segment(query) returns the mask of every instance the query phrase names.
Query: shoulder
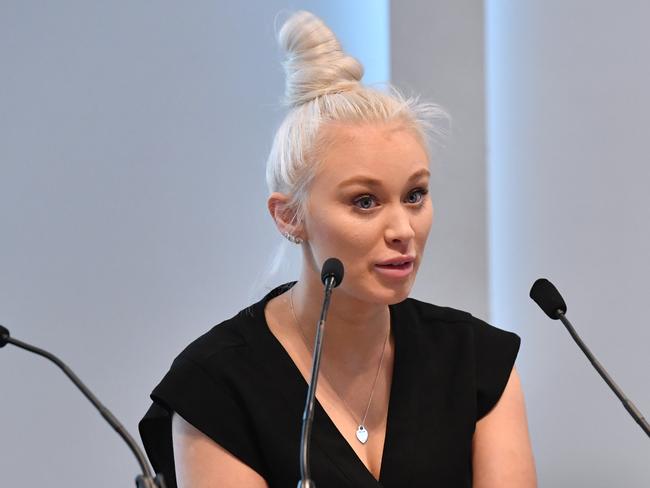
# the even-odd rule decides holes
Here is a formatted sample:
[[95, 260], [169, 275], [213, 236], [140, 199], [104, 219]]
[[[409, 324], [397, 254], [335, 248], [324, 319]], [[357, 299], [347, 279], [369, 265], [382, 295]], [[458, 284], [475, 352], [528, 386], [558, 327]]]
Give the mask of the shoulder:
[[262, 465], [257, 446], [249, 442], [248, 430], [253, 423], [248, 411], [248, 405], [241, 393], [242, 388], [253, 389], [257, 386], [255, 372], [257, 367], [249, 348], [251, 333], [256, 327], [258, 318], [253, 305], [215, 326], [188, 345], [174, 360], [169, 370], [150, 394], [154, 403], [138, 426], [149, 456], [155, 468], [163, 473], [170, 480], [175, 480], [172, 434], [172, 414], [176, 413], [189, 424], [256, 471], [261, 471]]
[[449, 326], [458, 330], [466, 330], [483, 329], [506, 332], [491, 325], [468, 312], [450, 307], [441, 306], [422, 301], [414, 298], [409, 298], [393, 307], [399, 312], [401, 317], [409, 319], [416, 322], [426, 328], [445, 326]]
[[232, 354], [245, 349], [253, 342], [263, 341], [267, 326], [265, 316], [265, 307], [270, 300], [291, 288], [295, 282], [290, 282], [278, 286], [271, 290], [257, 302], [246, 307], [230, 318], [219, 323], [192, 342], [177, 357], [200, 363], [213, 360], [217, 357]]
[[168, 410], [180, 411], [175, 401], [182, 401], [210, 396], [221, 396], [232, 390], [241, 378], [249, 378], [257, 365], [251, 349], [251, 343], [255, 336], [255, 331], [259, 329], [254, 305], [242, 310], [232, 317], [217, 324], [189, 344], [173, 359], [167, 372], [153, 390], [151, 396], [153, 400], [168, 407]]
[[242, 310], [232, 317], [216, 325], [188, 345], [174, 359], [168, 371], [152, 392], [151, 396], [154, 401], [166, 407], [168, 411], [176, 411], [188, 421], [196, 418], [197, 405], [211, 406], [214, 411], [218, 402], [221, 406], [236, 397], [235, 390], [249, 384], [255, 377], [254, 371], [258, 365], [251, 350], [251, 343], [259, 332], [260, 318], [258, 314], [264, 310], [256, 304]]
[[478, 320], [469, 313], [464, 311], [448, 307], [439, 306], [413, 298], [408, 298], [394, 307], [411, 316], [411, 317], [423, 323], [427, 323], [431, 324], [436, 323], [469, 323]]
[[435, 340], [445, 338], [449, 340], [460, 341], [470, 345], [480, 354], [481, 350], [496, 348], [506, 350], [511, 354], [519, 349], [520, 339], [517, 334], [494, 326], [478, 318], [467, 312], [450, 307], [440, 306], [412, 298], [409, 298], [394, 306], [399, 322], [405, 321], [414, 326], [423, 334]]
[[198, 362], [202, 362], [215, 355], [233, 348], [239, 348], [246, 345], [246, 341], [243, 329], [247, 327], [252, 318], [247, 312], [253, 307], [248, 307], [230, 318], [219, 323], [193, 341], [186, 347], [182, 351], [178, 356]]

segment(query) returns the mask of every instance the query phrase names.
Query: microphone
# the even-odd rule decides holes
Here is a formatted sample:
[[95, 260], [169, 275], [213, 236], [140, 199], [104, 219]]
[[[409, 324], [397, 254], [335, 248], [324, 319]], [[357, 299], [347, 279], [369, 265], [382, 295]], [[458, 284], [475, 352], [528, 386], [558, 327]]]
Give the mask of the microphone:
[[7, 328], [1, 325], [0, 326], [0, 348], [4, 347], [9, 341], [10, 337], [10, 336], [9, 332]]
[[41, 356], [55, 363], [81, 391], [88, 400], [92, 403], [102, 416], [126, 443], [135, 456], [140, 466], [142, 474], [136, 476], [136, 488], [166, 488], [162, 475], [159, 474], [154, 478], [148, 465], [145, 456], [132, 437], [117, 419], [97, 398], [83, 383], [70, 368], [66, 365], [57, 357], [49, 352], [11, 337], [8, 329], [0, 324], [0, 348], [4, 347], [8, 343]]
[[344, 273], [343, 263], [336, 258], [328, 258], [323, 265], [321, 273], [321, 279], [324, 285], [324, 299], [319, 321], [317, 327], [313, 352], [311, 375], [307, 393], [306, 404], [303, 412], [300, 447], [300, 470], [301, 478], [298, 484], [298, 488], [315, 488], [315, 484], [311, 478], [309, 462], [310, 452], [310, 442], [313, 419], [315, 398], [321, 354], [324, 327], [333, 288], [337, 287], [341, 283]]
[[342, 281], [344, 274], [344, 268], [342, 262], [336, 258], [328, 258], [323, 265], [321, 273], [321, 280], [327, 288], [328, 284], [328, 280], [333, 280], [332, 284], [328, 286], [331, 286], [333, 288], [337, 287]]
[[629, 400], [600, 363], [581, 339], [565, 315], [567, 308], [564, 300], [557, 289], [551, 282], [543, 278], [539, 278], [533, 285], [530, 291], [530, 296], [551, 319], [560, 319], [574, 340], [603, 379], [622, 403], [624, 407], [646, 434], [650, 437], [650, 426], [636, 406]]
[[536, 280], [530, 291], [530, 296], [547, 315], [554, 320], [560, 319], [561, 314], [566, 314], [567, 308], [566, 303], [555, 286], [551, 282], [541, 277], [540, 279]]

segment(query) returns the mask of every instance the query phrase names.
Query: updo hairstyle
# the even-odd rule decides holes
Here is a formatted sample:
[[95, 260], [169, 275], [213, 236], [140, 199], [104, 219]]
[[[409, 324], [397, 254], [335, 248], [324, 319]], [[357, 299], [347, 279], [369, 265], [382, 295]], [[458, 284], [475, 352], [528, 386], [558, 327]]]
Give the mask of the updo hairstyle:
[[440, 129], [438, 122], [447, 121], [447, 114], [436, 104], [419, 102], [418, 98], [406, 98], [391, 86], [388, 93], [362, 85], [363, 67], [356, 59], [345, 53], [336, 37], [323, 21], [310, 12], [298, 11], [285, 21], [278, 35], [278, 41], [285, 54], [284, 68], [286, 75], [285, 105], [289, 107], [289, 111], [275, 135], [271, 151], [267, 161], [266, 178], [269, 191], [284, 193], [290, 197], [289, 208], [293, 213], [294, 224], [302, 223], [305, 213], [305, 204], [309, 185], [316, 172], [322, 146], [318, 131], [324, 124], [340, 122], [345, 123], [382, 123], [399, 122], [411, 130], [424, 146], [425, 150], [429, 151], [429, 137], [443, 133], [445, 129]]

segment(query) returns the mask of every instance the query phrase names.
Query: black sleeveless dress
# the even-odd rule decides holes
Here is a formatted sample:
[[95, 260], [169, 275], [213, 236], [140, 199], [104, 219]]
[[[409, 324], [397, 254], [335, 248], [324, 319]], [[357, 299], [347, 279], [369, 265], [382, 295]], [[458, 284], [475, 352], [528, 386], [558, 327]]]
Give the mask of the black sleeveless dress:
[[[318, 488], [411, 488], [428, 487], [463, 488], [472, 486], [471, 442], [476, 422], [490, 411], [503, 393], [521, 343], [517, 335], [493, 327], [464, 312], [408, 299], [390, 307], [391, 326], [395, 347], [394, 366], [380, 479], [376, 480], [359, 459], [320, 405], [316, 405], [312, 435], [311, 466], [312, 477]], [[267, 301], [289, 289], [291, 284], [274, 289], [260, 301], [215, 327], [188, 346], [174, 361], [170, 370], [151, 394], [153, 404], [139, 425], [146, 451], [156, 471], [163, 473], [170, 488], [176, 487], [171, 434], [171, 415], [174, 411], [260, 474], [271, 488], [294, 488], [300, 478], [298, 460], [301, 419], [307, 388], [306, 382], [282, 346], [270, 331], [265, 321], [264, 308]]]

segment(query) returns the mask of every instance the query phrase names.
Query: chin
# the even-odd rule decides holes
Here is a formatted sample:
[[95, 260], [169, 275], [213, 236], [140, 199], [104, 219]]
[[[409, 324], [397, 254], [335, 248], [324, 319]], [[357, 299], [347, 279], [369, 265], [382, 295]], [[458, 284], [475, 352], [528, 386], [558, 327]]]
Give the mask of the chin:
[[407, 280], [403, 282], [389, 283], [376, 282], [368, 289], [368, 293], [372, 298], [368, 301], [370, 301], [387, 305], [393, 305], [404, 301], [410, 294], [413, 284], [413, 280]]
[[385, 303], [388, 305], [393, 305], [401, 302], [408, 298], [412, 287], [410, 283], [408, 288], [403, 289], [394, 289], [390, 290], [391, 293], [389, 294]]

